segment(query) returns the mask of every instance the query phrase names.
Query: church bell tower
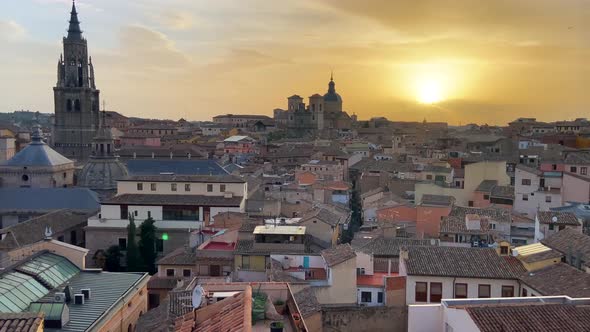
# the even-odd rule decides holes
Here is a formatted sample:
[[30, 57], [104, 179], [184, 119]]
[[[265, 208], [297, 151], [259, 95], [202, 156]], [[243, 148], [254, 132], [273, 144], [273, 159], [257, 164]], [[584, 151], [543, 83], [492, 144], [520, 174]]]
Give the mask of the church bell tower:
[[88, 158], [92, 151], [92, 141], [96, 135], [99, 124], [99, 95], [100, 91], [96, 89], [93, 70], [92, 58], [88, 56], [87, 40], [83, 38], [74, 2], [71, 11], [67, 37], [63, 37], [63, 54], [58, 61], [57, 70], [57, 82], [54, 88], [55, 117], [54, 130], [54, 148], [68, 158], [82, 161]]

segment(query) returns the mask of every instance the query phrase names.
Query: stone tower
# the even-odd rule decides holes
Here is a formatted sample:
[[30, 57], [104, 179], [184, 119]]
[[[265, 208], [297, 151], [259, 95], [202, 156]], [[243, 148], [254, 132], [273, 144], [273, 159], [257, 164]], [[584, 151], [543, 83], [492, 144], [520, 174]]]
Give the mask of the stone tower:
[[55, 117], [53, 142], [55, 149], [68, 158], [79, 160], [86, 160], [92, 151], [92, 140], [96, 135], [99, 123], [99, 92], [95, 85], [92, 59], [88, 57], [87, 40], [83, 38], [75, 5], [73, 2], [67, 37], [63, 37], [63, 56], [60, 56], [57, 67], [57, 82], [54, 88]]

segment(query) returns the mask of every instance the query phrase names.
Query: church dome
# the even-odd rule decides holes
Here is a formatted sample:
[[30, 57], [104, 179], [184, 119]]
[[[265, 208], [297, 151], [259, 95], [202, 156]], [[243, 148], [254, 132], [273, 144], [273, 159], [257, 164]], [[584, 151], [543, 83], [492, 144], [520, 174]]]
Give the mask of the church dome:
[[91, 156], [79, 175], [78, 185], [89, 188], [93, 190], [114, 190], [117, 186], [117, 180], [122, 178], [128, 175], [128, 169], [117, 157], [114, 153], [114, 142], [110, 127], [106, 126], [106, 112], [102, 111], [102, 120], [96, 135], [93, 140], [93, 151]]
[[128, 175], [128, 171], [126, 166], [122, 162], [115, 158], [93, 158], [91, 157], [80, 173], [78, 180], [78, 185], [89, 188], [93, 190], [114, 190], [117, 186], [117, 180], [122, 178]]
[[31, 138], [32, 140], [30, 144], [7, 161], [1, 164], [2, 166], [23, 167], [53, 167], [75, 163], [73, 161], [63, 156], [43, 142], [40, 126], [36, 125], [33, 130]]
[[329, 83], [329, 88], [327, 93], [323, 96], [324, 100], [324, 102], [337, 102], [342, 103], [342, 99], [340, 95], [336, 92], [335, 87], [335, 83], [332, 77]]

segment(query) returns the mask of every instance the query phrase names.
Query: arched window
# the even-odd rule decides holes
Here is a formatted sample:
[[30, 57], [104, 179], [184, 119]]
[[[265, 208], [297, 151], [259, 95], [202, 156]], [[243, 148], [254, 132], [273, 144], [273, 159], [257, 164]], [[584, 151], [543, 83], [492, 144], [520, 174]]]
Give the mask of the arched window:
[[100, 144], [100, 152], [101, 154], [104, 153], [104, 144]]
[[71, 99], [67, 99], [66, 107], [67, 111], [72, 111], [72, 101]]
[[107, 144], [107, 154], [110, 154], [111, 150], [110, 152], [111, 148], [111, 145], [109, 144]]
[[76, 99], [74, 103], [74, 107], [75, 111], [80, 111], [81, 109], [80, 100], [78, 99]]

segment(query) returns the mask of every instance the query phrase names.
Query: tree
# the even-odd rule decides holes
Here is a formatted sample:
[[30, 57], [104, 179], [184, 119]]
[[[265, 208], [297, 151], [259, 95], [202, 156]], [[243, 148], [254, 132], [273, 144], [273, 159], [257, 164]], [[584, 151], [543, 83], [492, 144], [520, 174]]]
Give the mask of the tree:
[[133, 216], [129, 213], [129, 224], [127, 228], [127, 253], [126, 258], [127, 270], [131, 272], [138, 272], [142, 270], [142, 264], [141, 259], [138, 248], [136, 242], [136, 227]]
[[156, 252], [155, 248], [156, 242], [156, 232], [155, 221], [150, 217], [143, 222], [140, 226], [140, 232], [139, 251], [143, 260], [145, 270], [151, 274], [155, 274], [156, 270], [155, 262], [156, 258]]
[[107, 271], [113, 272], [117, 272], [121, 271], [121, 257], [123, 256], [118, 245], [114, 245], [110, 247], [106, 250], [105, 256], [105, 260], [104, 269]]

